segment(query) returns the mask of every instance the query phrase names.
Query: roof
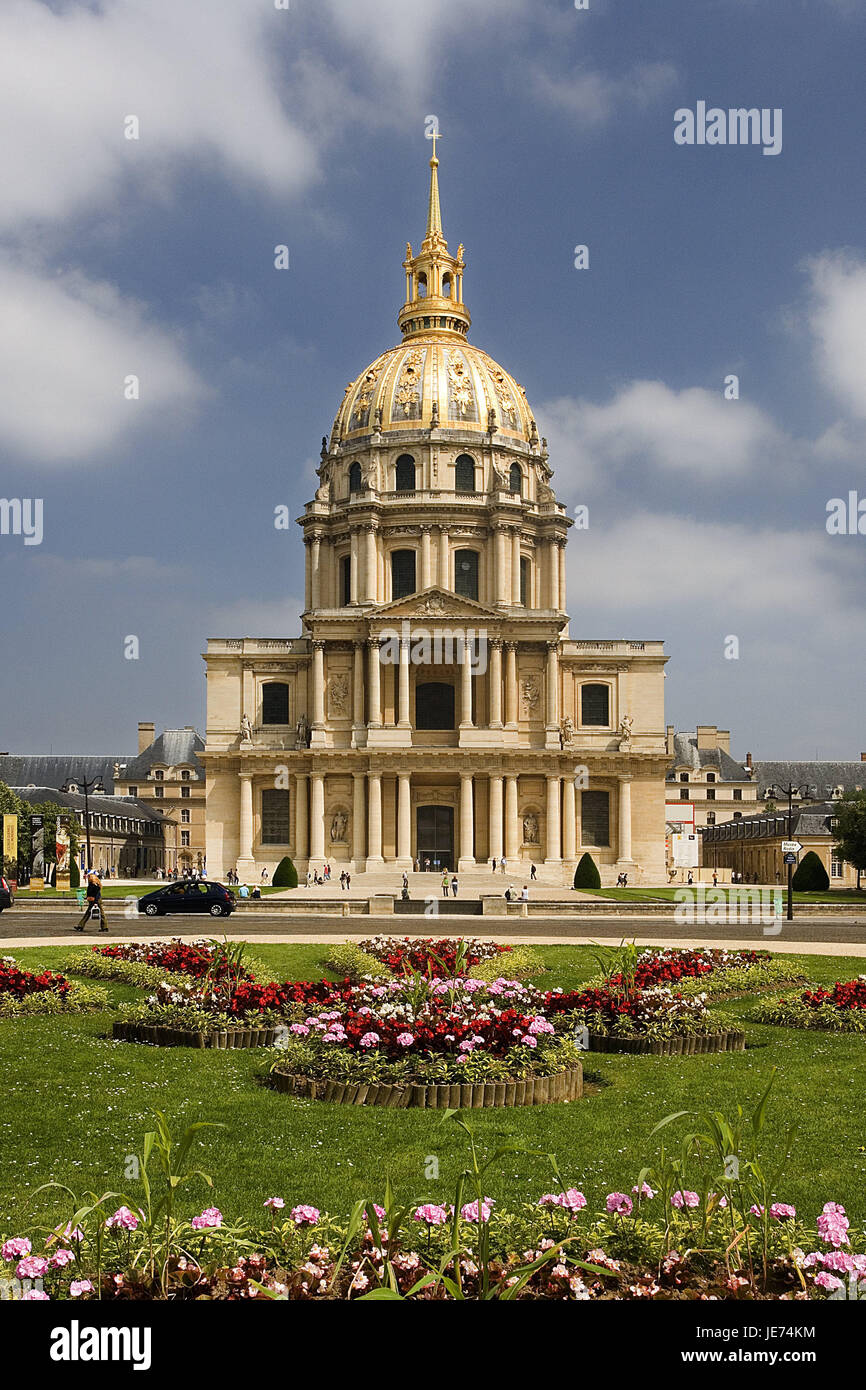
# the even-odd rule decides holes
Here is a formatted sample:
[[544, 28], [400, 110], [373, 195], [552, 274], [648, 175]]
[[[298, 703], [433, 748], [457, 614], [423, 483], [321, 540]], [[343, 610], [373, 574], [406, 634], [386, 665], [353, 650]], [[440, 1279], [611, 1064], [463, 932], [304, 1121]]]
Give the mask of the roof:
[[154, 767], [166, 767], [189, 766], [203, 781], [205, 774], [203, 764], [199, 761], [198, 753], [203, 751], [205, 746], [203, 739], [194, 729], [166, 729], [139, 755], [124, 760], [125, 765], [121, 770], [121, 779], [125, 782], [147, 779], [148, 775]]
[[775, 787], [779, 793], [777, 800], [781, 803], [781, 791], [791, 785], [795, 787], [806, 785], [818, 789], [812, 794], [820, 798], [829, 794], [839, 787], [846, 791], [866, 789], [866, 762], [858, 761], [757, 761], [753, 763], [759, 796], [763, 797], [768, 787]]
[[743, 838], [776, 839], [796, 838], [800, 836], [833, 838], [830, 826], [838, 808], [836, 801], [828, 800], [794, 804], [789, 834], [787, 807], [769, 813], [758, 813], [741, 817], [701, 829], [704, 840], [710, 842]]
[[[89, 801], [90, 816], [102, 814], [153, 822], [159, 825], [166, 823], [166, 817], [151, 806], [136, 799], [105, 796], [90, 796]], [[36, 805], [46, 802], [53, 802], [58, 805], [81, 813], [77, 819], [84, 821], [85, 798], [82, 794], [66, 792], [48, 786], [36, 787], [11, 787], [13, 792], [31, 805]]]
[[90, 781], [100, 780], [105, 794], [110, 795], [114, 790], [114, 766], [129, 760], [129, 754], [99, 755], [16, 755], [4, 753], [0, 755], [0, 780], [10, 786], [60, 789], [71, 781], [81, 786], [83, 776]]
[[717, 772], [721, 781], [732, 782], [746, 782], [750, 780], [743, 766], [720, 747], [698, 749], [697, 736], [686, 732], [681, 732], [674, 735], [674, 753], [666, 775], [666, 780], [675, 780], [677, 770], [684, 767], [697, 771], [707, 769]]

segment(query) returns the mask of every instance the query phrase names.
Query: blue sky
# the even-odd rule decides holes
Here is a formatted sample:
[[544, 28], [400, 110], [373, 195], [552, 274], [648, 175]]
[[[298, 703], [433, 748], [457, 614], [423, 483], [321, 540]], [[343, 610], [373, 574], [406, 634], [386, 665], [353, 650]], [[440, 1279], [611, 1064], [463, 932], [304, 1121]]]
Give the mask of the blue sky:
[[[267, 0], [6, 0], [0, 15], [0, 496], [44, 499], [44, 543], [0, 535], [4, 631], [0, 670], [0, 747], [14, 751], [133, 749], [137, 720], [204, 727], [203, 645], [209, 635], [294, 635], [303, 586], [301, 533], [273, 529], [273, 507], [288, 502], [297, 515], [314, 490], [314, 466], [347, 382], [396, 339], [405, 243], [423, 236], [427, 171], [426, 115], [439, 116], [444, 227], [453, 247], [465, 242], [472, 336], [523, 383], [549, 445], [560, 499], [590, 506], [590, 531], [572, 534], [567, 565], [572, 636], [666, 639], [668, 723], [730, 727], [734, 751], [764, 757], [855, 757], [864, 747], [864, 537], [826, 534], [827, 500], [866, 488], [866, 214], [863, 172], [863, 6], [840, 0], [590, 0], [589, 12], [562, 0], [292, 0], [286, 12]], [[697, 104], [783, 109], [783, 151], [674, 144], [674, 111]], [[273, 269], [273, 246], [290, 246], [291, 270]], [[122, 399], [126, 374], [140, 375], [141, 399]], [[727, 374], [740, 376], [740, 400], [723, 399]], [[590, 246], [590, 269], [574, 270], [576, 244]], [[140, 660], [124, 660], [126, 635], [140, 638]], [[136, 114], [141, 138], [123, 139], [123, 121]], [[727, 636], [739, 637], [740, 659], [724, 659]]]

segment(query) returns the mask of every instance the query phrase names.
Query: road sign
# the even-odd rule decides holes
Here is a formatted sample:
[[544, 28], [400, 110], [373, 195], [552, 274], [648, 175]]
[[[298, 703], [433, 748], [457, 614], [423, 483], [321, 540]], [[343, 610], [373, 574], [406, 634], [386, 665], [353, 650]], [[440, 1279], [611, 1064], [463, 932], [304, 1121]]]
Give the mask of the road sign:
[[781, 849], [784, 854], [797, 854], [801, 851], [803, 847], [800, 842], [793, 840], [783, 840], [781, 844]]
[[786, 853], [784, 856], [784, 863], [787, 865], [792, 865], [796, 864], [797, 860], [797, 855], [794, 853]]

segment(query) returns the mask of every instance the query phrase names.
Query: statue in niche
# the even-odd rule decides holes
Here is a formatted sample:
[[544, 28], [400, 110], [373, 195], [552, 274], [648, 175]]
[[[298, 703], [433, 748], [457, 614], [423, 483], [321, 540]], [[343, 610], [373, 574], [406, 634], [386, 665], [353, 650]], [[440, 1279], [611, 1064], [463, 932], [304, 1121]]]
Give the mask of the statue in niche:
[[244, 712], [241, 722], [241, 738], [243, 742], [251, 742], [253, 734], [251, 722], [247, 714]]
[[300, 748], [305, 748], [309, 746], [310, 740], [310, 726], [306, 714], [302, 713], [297, 721], [296, 730], [296, 746]]
[[565, 716], [560, 723], [560, 742], [563, 749], [572, 747], [574, 740], [574, 726], [573, 721], [569, 716]]
[[529, 812], [523, 818], [523, 835], [524, 843], [533, 845], [538, 844], [539, 834], [539, 826], [537, 817], [534, 812]]
[[332, 843], [345, 843], [346, 839], [348, 824], [348, 816], [347, 812], [341, 809], [333, 815], [330, 828], [330, 839]]
[[535, 710], [539, 702], [540, 697], [538, 683], [535, 677], [527, 677], [522, 680], [521, 685], [523, 700], [527, 716], [531, 716]]
[[625, 751], [630, 748], [632, 735], [633, 721], [633, 717], [627, 713], [621, 717], [619, 724], [619, 751]]
[[337, 673], [329, 679], [329, 702], [332, 714], [338, 717], [345, 716], [346, 708], [349, 691], [349, 683], [348, 676], [344, 673]]

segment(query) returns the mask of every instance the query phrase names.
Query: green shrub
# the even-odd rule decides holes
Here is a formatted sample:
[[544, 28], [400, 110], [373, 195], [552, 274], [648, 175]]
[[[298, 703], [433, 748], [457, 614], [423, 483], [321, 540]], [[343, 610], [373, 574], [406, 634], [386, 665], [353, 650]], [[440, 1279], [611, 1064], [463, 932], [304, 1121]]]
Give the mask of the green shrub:
[[574, 889], [592, 889], [601, 887], [601, 880], [599, 871], [591, 855], [586, 851], [576, 866], [573, 883]]
[[342, 942], [328, 947], [325, 964], [339, 974], [347, 977], [353, 981], [357, 981], [366, 976], [377, 978], [390, 978], [390, 971], [381, 962], [352, 942]]
[[819, 856], [813, 851], [809, 851], [800, 862], [793, 875], [793, 887], [795, 891], [806, 892], [828, 891], [830, 885], [829, 876]]
[[81, 880], [80, 870], [77, 861], [73, 859], [70, 865], [70, 889], [79, 889]]
[[469, 971], [470, 977], [490, 982], [501, 977], [520, 980], [543, 974], [547, 967], [538, 952], [528, 946], [516, 946], [509, 952], [480, 962]]
[[0, 994], [0, 1019], [19, 1018], [33, 1016], [49, 1016], [108, 1009], [110, 1004], [107, 992], [100, 987], [71, 981], [69, 991], [64, 997], [51, 990], [46, 990], [17, 999], [5, 993]]
[[298, 888], [298, 877], [297, 870], [290, 856], [285, 856], [277, 866], [272, 879], [272, 886], [283, 888]]

